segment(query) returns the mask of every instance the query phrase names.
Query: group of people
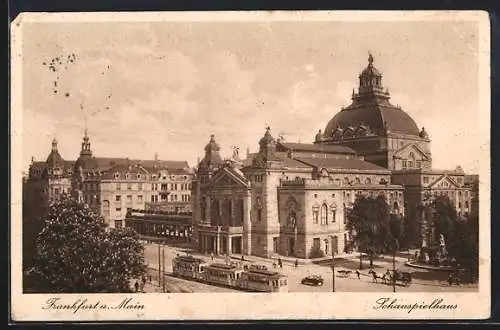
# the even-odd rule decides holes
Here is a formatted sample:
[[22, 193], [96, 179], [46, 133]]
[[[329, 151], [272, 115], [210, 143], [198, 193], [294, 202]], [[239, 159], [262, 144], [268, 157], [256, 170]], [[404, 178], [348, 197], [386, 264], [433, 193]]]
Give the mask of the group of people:
[[281, 269], [283, 269], [283, 266], [281, 258], [278, 258], [277, 263], [275, 261], [273, 264], [273, 268], [277, 268], [277, 267]]
[[140, 284], [138, 280], [135, 282], [134, 287], [136, 293], [140, 292], [144, 292], [144, 288], [146, 284], [147, 280], [150, 280], [149, 281], [150, 284], [152, 281], [152, 276], [150, 275], [148, 275], [148, 279], [145, 278], [147, 277], [143, 276], [142, 277], [140, 282]]

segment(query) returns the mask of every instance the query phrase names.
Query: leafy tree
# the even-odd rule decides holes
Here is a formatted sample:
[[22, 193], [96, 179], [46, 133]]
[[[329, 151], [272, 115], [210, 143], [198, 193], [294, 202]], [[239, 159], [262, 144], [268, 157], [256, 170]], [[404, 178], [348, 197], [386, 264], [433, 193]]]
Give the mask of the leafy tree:
[[433, 201], [431, 205], [433, 212], [432, 218], [433, 232], [433, 236], [434, 244], [439, 245], [440, 235], [443, 234], [448, 245], [453, 243], [455, 239], [455, 227], [457, 223], [458, 216], [454, 206], [450, 199], [446, 196], [436, 196]]
[[358, 196], [354, 204], [352, 209], [347, 212], [347, 221], [346, 228], [349, 232], [352, 239], [348, 242], [347, 249], [351, 249], [357, 247], [359, 252], [366, 253], [370, 259], [370, 266], [373, 266], [373, 258], [378, 254], [383, 253], [388, 251], [392, 251], [394, 240], [391, 233], [391, 219], [388, 206], [384, 196], [381, 195], [374, 198], [372, 197]]
[[406, 213], [402, 220], [404, 229], [403, 230], [403, 235], [401, 241], [401, 247], [407, 249], [420, 247], [422, 234], [421, 227], [420, 217], [415, 215], [413, 217]]
[[144, 248], [138, 239], [138, 234], [130, 228], [118, 229], [107, 231], [103, 218], [95, 214], [88, 206], [69, 198], [65, 198], [60, 201], [52, 203], [43, 219], [43, 227], [36, 239], [36, 252], [34, 265], [30, 270], [27, 278], [34, 290], [38, 292], [75, 293], [124, 292], [130, 292], [130, 280], [141, 276], [145, 273], [144, 256]]
[[26, 270], [33, 265], [36, 248], [35, 245], [35, 240], [38, 233], [42, 228], [43, 224], [40, 218], [41, 216], [45, 215], [48, 209], [48, 200], [46, 195], [42, 191], [44, 186], [38, 182], [30, 182], [27, 180], [23, 180], [23, 192], [22, 215], [22, 236], [23, 246], [22, 250], [23, 270]]

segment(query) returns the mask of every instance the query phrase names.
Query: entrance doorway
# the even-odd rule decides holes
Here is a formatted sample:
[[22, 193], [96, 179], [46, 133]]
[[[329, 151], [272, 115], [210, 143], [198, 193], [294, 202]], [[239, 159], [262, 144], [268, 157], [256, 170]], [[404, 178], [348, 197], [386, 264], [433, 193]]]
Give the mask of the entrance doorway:
[[291, 237], [289, 239], [289, 254], [290, 256], [294, 256], [295, 250], [295, 238]]
[[241, 236], [237, 236], [239, 237], [232, 237], [231, 240], [231, 247], [232, 253], [239, 254], [243, 253], [242, 252], [242, 250], [241, 243], [242, 245], [242, 240]]

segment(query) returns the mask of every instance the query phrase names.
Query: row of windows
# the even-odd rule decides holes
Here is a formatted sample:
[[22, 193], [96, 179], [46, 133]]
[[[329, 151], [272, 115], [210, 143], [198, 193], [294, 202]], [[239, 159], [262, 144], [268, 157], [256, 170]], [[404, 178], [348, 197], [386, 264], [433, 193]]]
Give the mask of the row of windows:
[[[124, 175], [125, 179], [129, 179], [146, 180], [148, 175], [139, 173], [135, 174], [128, 173]], [[176, 176], [172, 175], [168, 177], [168, 178], [172, 180], [188, 180], [188, 176], [187, 175], [181, 176]], [[159, 179], [166, 180], [167, 180], [167, 176], [162, 176], [152, 175], [152, 179], [155, 180]], [[115, 179], [120, 179], [120, 177], [124, 177], [119, 173], [115, 173], [114, 176]]]
[[[329, 219], [328, 214], [329, 214], [328, 210], [328, 206], [324, 203], [321, 207], [317, 206], [313, 206], [313, 222], [314, 224], [318, 224], [319, 215], [321, 215], [321, 222], [320, 224], [324, 225], [328, 225]], [[331, 218], [331, 222], [334, 223], [336, 222], [336, 210], [335, 206], [330, 208]]]
[[[389, 199], [392, 199], [397, 198], [402, 198], [403, 196], [402, 192], [397, 193], [399, 192], [393, 193], [391, 191], [391, 193], [387, 195]], [[348, 192], [343, 191], [343, 197], [344, 199], [349, 201], [351, 198], [351, 194]], [[373, 197], [377, 194], [383, 194], [385, 193], [381, 192], [368, 191], [368, 195], [371, 197]], [[354, 192], [354, 196], [361, 195], [363, 195], [364, 191], [356, 191], [358, 192]], [[336, 194], [334, 193], [330, 195], [332, 196], [330, 197], [335, 198], [336, 196]], [[314, 198], [318, 198], [318, 194], [314, 194]]]
[[[131, 204], [133, 201], [133, 196], [131, 195], [127, 195], [126, 198], [126, 202], [127, 204]], [[137, 201], [138, 203], [142, 203], [143, 201], [143, 195], [137, 195]], [[115, 201], [117, 202], [121, 202], [122, 198], [121, 198], [122, 196], [120, 195], [116, 195], [115, 197]]]
[[[134, 184], [132, 183], [127, 183], [126, 186], [126, 190], [133, 190], [134, 186]], [[116, 190], [119, 191], [121, 190], [122, 185], [121, 183], [117, 183], [116, 186]], [[143, 189], [143, 185], [142, 183], [138, 183], [137, 186], [137, 190], [141, 190]]]

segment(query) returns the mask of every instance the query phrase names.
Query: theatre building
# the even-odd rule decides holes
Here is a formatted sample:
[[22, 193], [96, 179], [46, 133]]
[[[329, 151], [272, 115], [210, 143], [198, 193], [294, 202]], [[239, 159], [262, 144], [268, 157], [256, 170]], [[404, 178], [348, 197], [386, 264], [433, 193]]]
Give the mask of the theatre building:
[[259, 142], [259, 152], [254, 155], [250, 165], [243, 166], [237, 154], [226, 160], [222, 159], [219, 153], [220, 148], [213, 135], [205, 148], [205, 156], [199, 165], [196, 178], [193, 182], [193, 242], [200, 251], [221, 254], [243, 254], [269, 257], [273, 255], [293, 256], [299, 258], [309, 258], [344, 252], [345, 244], [349, 237], [345, 229], [345, 209], [352, 207], [356, 194], [385, 194], [391, 203], [393, 212], [404, 213], [403, 186], [390, 185], [390, 170], [365, 161], [350, 148], [334, 146], [317, 146], [313, 144], [289, 144], [276, 141], [268, 128]]
[[465, 174], [459, 166], [454, 170], [437, 170], [432, 168], [431, 140], [428, 132], [423, 128], [419, 129], [414, 120], [400, 106], [391, 104], [389, 90], [383, 86], [381, 73], [374, 67], [374, 57], [370, 55], [366, 66], [359, 76], [359, 88], [352, 93], [352, 102], [329, 119], [324, 130], [317, 133], [311, 144], [275, 140], [269, 127], [259, 142], [258, 153], [247, 152], [247, 159], [240, 160], [236, 151], [230, 159], [224, 160], [219, 153], [220, 149], [213, 135], [205, 148], [205, 154], [196, 171], [192, 191], [193, 213], [193, 244], [199, 251], [219, 253], [240, 253], [268, 257], [275, 255], [309, 258], [346, 252], [346, 244], [350, 238], [346, 228], [346, 211], [352, 206], [357, 195], [385, 196], [391, 213], [409, 217], [411, 221], [422, 221], [422, 245], [426, 245], [427, 219], [421, 211], [435, 196], [446, 194], [454, 204], [458, 213], [465, 216], [471, 212], [470, 185], [465, 183]]

